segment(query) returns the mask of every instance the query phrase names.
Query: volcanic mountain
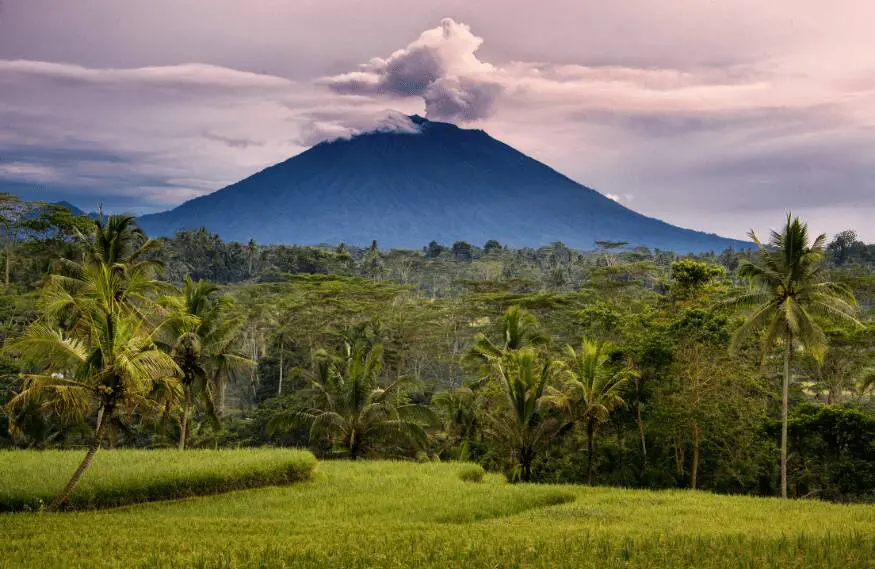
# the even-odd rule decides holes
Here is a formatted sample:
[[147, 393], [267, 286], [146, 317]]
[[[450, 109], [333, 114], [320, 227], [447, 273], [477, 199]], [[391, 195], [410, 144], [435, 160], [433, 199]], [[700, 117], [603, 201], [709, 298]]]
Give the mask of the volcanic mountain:
[[595, 240], [611, 240], [682, 252], [718, 251], [743, 243], [713, 235], [680, 228], [635, 212], [478, 130], [471, 130], [414, 116], [412, 132], [374, 131], [318, 144], [306, 151], [214, 193], [190, 200], [169, 211], [140, 217], [140, 224], [151, 235], [171, 235], [180, 229], [204, 226], [229, 241], [300, 244], [341, 243], [365, 245], [376, 239], [381, 247], [419, 248], [433, 240], [447, 244], [460, 240], [480, 245], [491, 239], [513, 246], [541, 246], [556, 241], [581, 249], [592, 249]]

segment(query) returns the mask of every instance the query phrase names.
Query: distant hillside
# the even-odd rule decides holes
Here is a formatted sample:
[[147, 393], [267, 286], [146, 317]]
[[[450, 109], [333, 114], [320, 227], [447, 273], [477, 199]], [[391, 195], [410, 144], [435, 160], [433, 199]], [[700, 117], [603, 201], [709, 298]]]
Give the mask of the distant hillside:
[[171, 235], [180, 229], [204, 226], [228, 240], [304, 244], [333, 243], [366, 244], [375, 238], [381, 247], [418, 248], [433, 240], [448, 244], [460, 239], [480, 245], [491, 238], [515, 246], [538, 246], [558, 241], [579, 249], [592, 249], [594, 240], [615, 240], [681, 252], [721, 251], [730, 245], [745, 246], [742, 242], [681, 228], [639, 214], [574, 181], [479, 130], [470, 130], [413, 116], [419, 133], [371, 132], [319, 144], [302, 153], [214, 193], [191, 200], [170, 211], [141, 217], [139, 222], [151, 235]]

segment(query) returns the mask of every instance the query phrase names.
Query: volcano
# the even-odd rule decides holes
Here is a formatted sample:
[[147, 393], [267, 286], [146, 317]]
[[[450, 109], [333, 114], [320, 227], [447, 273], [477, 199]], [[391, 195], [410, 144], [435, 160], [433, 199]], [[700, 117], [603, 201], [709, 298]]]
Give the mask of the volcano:
[[204, 227], [230, 241], [311, 245], [342, 243], [365, 246], [375, 239], [381, 248], [419, 248], [432, 241], [449, 244], [459, 240], [481, 245], [491, 238], [514, 247], [539, 246], [558, 241], [579, 249], [592, 249], [596, 240], [625, 241], [631, 245], [683, 252], [720, 251], [732, 245], [743, 248], [743, 242], [682, 228], [641, 215], [489, 136], [486, 132], [412, 116], [413, 128], [403, 131], [374, 131], [318, 144], [299, 154], [213, 193], [186, 202], [172, 210], [140, 217], [140, 224], [151, 236], [170, 236], [180, 229]]

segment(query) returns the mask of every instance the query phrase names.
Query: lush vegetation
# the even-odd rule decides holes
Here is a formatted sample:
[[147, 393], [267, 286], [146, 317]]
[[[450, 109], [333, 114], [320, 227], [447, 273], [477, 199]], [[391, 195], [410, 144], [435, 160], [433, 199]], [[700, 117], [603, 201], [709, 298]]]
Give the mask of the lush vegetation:
[[478, 483], [459, 479], [463, 465], [364, 461], [329, 461], [321, 464], [313, 479], [304, 483], [181, 501], [140, 505], [116, 510], [49, 515], [24, 514], [0, 515], [0, 565], [33, 567], [266, 567], [382, 567], [641, 567], [869, 568], [874, 552], [875, 514], [871, 506], [830, 504], [816, 501], [783, 501], [772, 498], [730, 497], [683, 490], [662, 491], [628, 490], [603, 487], [506, 484], [495, 474]]
[[272, 445], [308, 447], [321, 458], [465, 459], [512, 480], [654, 488], [694, 488], [726, 493], [869, 501], [875, 499], [875, 400], [875, 255], [849, 231], [830, 240], [808, 235], [805, 224], [791, 218], [757, 249], [685, 256], [599, 240], [595, 251], [581, 252], [557, 243], [538, 249], [510, 249], [493, 240], [482, 245], [430, 243], [420, 251], [382, 250], [377, 246], [304, 247], [227, 243], [203, 230], [182, 232], [172, 239], [150, 240], [127, 216], [85, 218], [60, 207], [23, 203], [6, 195], [4, 253], [10, 280], [0, 301], [4, 354], [0, 376], [0, 446], [40, 449], [81, 448], [85, 459], [50, 508], [62, 506], [104, 446], [206, 448]]
[[[97, 456], [87, 476], [74, 490], [63, 507], [68, 510], [104, 508], [141, 502], [182, 498], [295, 482], [309, 478], [316, 465], [316, 458], [307, 451], [288, 449], [196, 450], [184, 453], [174, 450], [137, 450], [125, 449], [104, 452]], [[80, 452], [66, 450], [34, 451], [0, 451], [0, 511], [38, 511], [49, 504], [81, 460]]]

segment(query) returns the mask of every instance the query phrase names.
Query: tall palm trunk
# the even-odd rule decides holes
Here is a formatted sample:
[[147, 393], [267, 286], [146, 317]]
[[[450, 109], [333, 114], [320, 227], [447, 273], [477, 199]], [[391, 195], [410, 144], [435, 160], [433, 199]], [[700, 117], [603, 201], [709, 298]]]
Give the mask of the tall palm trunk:
[[47, 508], [47, 512], [56, 512], [68, 499], [73, 490], [79, 482], [85, 472], [91, 464], [96, 454], [100, 448], [105, 430], [105, 425], [110, 421], [106, 420], [102, 407], [98, 414], [98, 422], [93, 441], [89, 447], [85, 457], [66, 485]]
[[694, 420], [693, 425], [693, 453], [691, 469], [691, 489], [696, 490], [697, 488], [697, 476], [700, 453], [700, 429], [697, 421]]
[[282, 395], [283, 380], [284, 364], [284, 338], [281, 333], [280, 340], [280, 347], [279, 370], [279, 379], [277, 392], [277, 396]]
[[594, 469], [595, 437], [595, 421], [591, 419], [587, 423], [587, 438], [588, 460], [587, 464], [588, 480], [588, 485], [593, 485], [595, 476]]
[[781, 498], [787, 498], [787, 464], [788, 442], [788, 419], [789, 397], [789, 387], [791, 368], [791, 358], [793, 337], [788, 328], [785, 334], [784, 373], [783, 372], [782, 401], [781, 418], [782, 422], [781, 429]]
[[185, 391], [185, 399], [183, 403], [182, 415], [180, 422], [180, 433], [178, 445], [178, 450], [185, 450], [188, 433], [188, 426], [191, 407], [189, 390], [186, 386]]
[[12, 249], [11, 245], [7, 245], [5, 249], [5, 285], [8, 287], [11, 281], [11, 269]]
[[647, 448], [646, 443], [645, 428], [641, 411], [641, 404], [640, 399], [636, 402], [636, 422], [638, 426], [640, 440], [642, 452], [642, 462], [641, 473], [643, 475], [647, 467]]
[[349, 442], [349, 456], [351, 460], [358, 460], [361, 453], [361, 440], [359, 435], [357, 431], [353, 430], [350, 434]]
[[218, 380], [219, 387], [217, 391], [217, 395], [216, 408], [218, 415], [221, 419], [224, 415], [225, 404], [226, 398], [226, 392], [227, 382], [223, 377]]
[[523, 446], [520, 450], [521, 482], [530, 482], [532, 479], [532, 464], [534, 456], [533, 450], [527, 446]]

